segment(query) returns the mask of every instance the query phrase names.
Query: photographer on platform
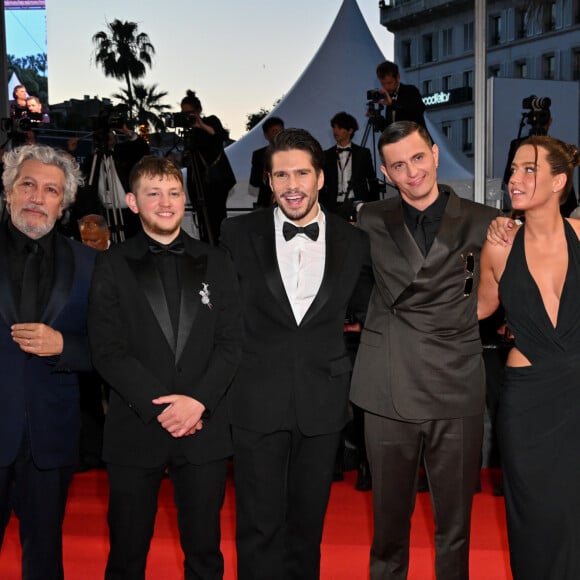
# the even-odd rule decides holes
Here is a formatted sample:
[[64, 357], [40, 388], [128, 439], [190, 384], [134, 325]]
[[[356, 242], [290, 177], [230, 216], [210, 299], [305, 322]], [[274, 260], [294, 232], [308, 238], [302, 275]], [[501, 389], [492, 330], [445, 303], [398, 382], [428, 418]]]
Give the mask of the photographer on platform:
[[26, 103], [27, 99], [27, 88], [23, 85], [16, 85], [13, 90], [13, 99], [9, 101], [10, 117], [13, 118], [18, 119], [26, 115], [27, 109]]
[[[398, 65], [390, 61], [385, 61], [376, 68], [376, 74], [382, 88], [377, 91], [369, 91], [367, 98], [385, 106], [385, 121], [383, 129], [395, 121], [413, 121], [426, 128], [424, 116], [425, 106], [418, 88], [413, 85], [401, 83]], [[369, 94], [376, 93], [376, 95]]]
[[181, 112], [187, 115], [188, 121], [184, 135], [184, 165], [187, 166], [188, 155], [193, 161], [189, 170], [197, 171], [198, 175], [188, 177], [188, 191], [191, 202], [198, 213], [198, 217], [204, 215], [203, 211], [205, 207], [208, 223], [200, 224], [200, 235], [201, 239], [217, 245], [219, 236], [221, 222], [225, 219], [227, 197], [230, 190], [235, 184], [236, 180], [232, 169], [224, 151], [224, 142], [228, 139], [228, 135], [218, 117], [213, 115], [206, 117], [202, 116], [202, 106], [200, 100], [193, 91], [188, 90], [186, 95], [181, 102]]
[[43, 112], [43, 106], [40, 100], [37, 96], [29, 96], [26, 100], [26, 105], [27, 111], [25, 116], [31, 119], [40, 123], [46, 124], [50, 123], [50, 119], [48, 114]]

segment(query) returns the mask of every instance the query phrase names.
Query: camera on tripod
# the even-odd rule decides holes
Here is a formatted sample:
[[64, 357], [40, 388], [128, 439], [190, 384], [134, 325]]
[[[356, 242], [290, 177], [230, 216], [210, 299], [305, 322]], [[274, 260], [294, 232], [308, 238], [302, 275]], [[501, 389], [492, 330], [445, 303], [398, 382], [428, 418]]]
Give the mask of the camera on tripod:
[[370, 89], [372, 90], [367, 90], [366, 97], [368, 102], [369, 101], [375, 103], [381, 101], [385, 98], [385, 96], [381, 91], [374, 89]]
[[1, 130], [9, 135], [23, 134], [38, 127], [43, 121], [43, 114], [39, 113], [27, 112], [25, 115], [19, 118], [4, 118], [0, 119], [0, 124]]
[[531, 95], [522, 100], [522, 109], [528, 109], [528, 112], [522, 113], [523, 118], [531, 128], [530, 130], [530, 134], [547, 134], [546, 126], [549, 122], [551, 117], [550, 109], [551, 103], [551, 99], [548, 97], [538, 97], [535, 95]]
[[174, 113], [167, 113], [165, 116], [165, 122], [167, 127], [172, 128], [180, 128], [189, 129], [193, 128], [196, 122], [198, 116], [196, 114], [189, 112], [176, 112]]

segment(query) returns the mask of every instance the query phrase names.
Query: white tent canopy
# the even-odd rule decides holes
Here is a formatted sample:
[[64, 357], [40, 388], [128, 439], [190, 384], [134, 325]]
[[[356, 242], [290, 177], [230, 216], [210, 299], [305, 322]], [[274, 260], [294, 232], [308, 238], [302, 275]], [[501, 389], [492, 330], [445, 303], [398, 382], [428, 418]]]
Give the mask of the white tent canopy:
[[[324, 148], [330, 147], [334, 142], [329, 121], [336, 112], [345, 111], [357, 118], [360, 129], [353, 140], [358, 143], [363, 136], [367, 121], [366, 91], [378, 87], [375, 71], [377, 65], [386, 59], [374, 39], [355, 0], [344, 0], [331, 29], [317, 52], [305, 70], [287, 94], [270, 114], [282, 118], [287, 127], [301, 127], [311, 132]], [[237, 184], [232, 191], [228, 200], [228, 208], [250, 208], [256, 199], [257, 192], [249, 184], [249, 179], [252, 151], [266, 145], [260, 123], [238, 141], [228, 147], [226, 151], [237, 179]], [[440, 181], [452, 184], [466, 180], [472, 182], [473, 176], [456, 155], [449, 150], [445, 137], [427, 120], [428, 129], [441, 149], [439, 171]], [[365, 146], [373, 148], [372, 130]]]

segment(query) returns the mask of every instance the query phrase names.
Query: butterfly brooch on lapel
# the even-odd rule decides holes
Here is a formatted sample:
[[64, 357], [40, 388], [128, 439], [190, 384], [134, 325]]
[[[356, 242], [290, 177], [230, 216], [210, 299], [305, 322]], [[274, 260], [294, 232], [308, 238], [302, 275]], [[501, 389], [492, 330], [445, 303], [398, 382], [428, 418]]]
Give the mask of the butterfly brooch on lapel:
[[205, 305], [211, 310], [212, 306], [210, 299], [210, 295], [209, 284], [204, 282], [202, 282], [202, 289], [198, 292], [201, 297], [201, 302]]

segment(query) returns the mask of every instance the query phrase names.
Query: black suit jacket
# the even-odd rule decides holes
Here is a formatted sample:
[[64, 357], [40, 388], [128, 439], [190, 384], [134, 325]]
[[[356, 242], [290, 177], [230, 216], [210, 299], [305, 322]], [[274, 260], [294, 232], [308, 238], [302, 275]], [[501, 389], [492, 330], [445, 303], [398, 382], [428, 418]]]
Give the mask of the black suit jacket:
[[12, 339], [10, 328], [18, 319], [11, 283], [6, 248], [8, 243], [6, 225], [0, 225], [0, 363], [2, 370], [0, 385], [0, 466], [7, 466], [14, 461], [20, 448], [24, 429], [28, 428], [32, 457], [36, 466], [43, 470], [75, 465], [78, 460], [78, 444], [80, 425], [78, 379], [75, 372], [91, 370], [91, 364], [87, 333], [87, 316], [88, 294], [96, 251], [57, 234], [55, 240], [54, 277], [48, 303], [38, 321], [62, 333], [64, 341], [63, 351], [59, 357], [41, 357], [24, 353]]
[[[365, 202], [379, 200], [379, 188], [369, 149], [351, 143], [351, 156], [350, 160], [352, 171], [349, 189], [354, 195], [354, 199]], [[324, 151], [324, 175], [325, 181], [324, 186], [320, 193], [320, 202], [325, 209], [334, 213], [339, 213], [343, 218], [348, 218], [352, 209], [352, 204], [347, 202], [344, 207], [339, 207], [337, 202], [338, 188], [338, 170], [336, 145]]]
[[242, 362], [228, 394], [229, 414], [234, 425], [257, 432], [268, 433], [278, 430], [287, 419], [289, 410], [294, 406], [299, 427], [306, 436], [338, 432], [348, 420], [347, 406], [351, 364], [343, 339], [343, 322], [352, 293], [355, 311], [366, 311], [364, 284], [358, 284], [359, 292], [354, 293], [359, 278], [370, 275], [367, 235], [336, 216], [326, 213], [326, 261], [324, 277], [319, 291], [301, 323], [297, 324], [284, 288], [276, 253], [273, 208], [229, 219], [223, 223], [221, 241], [231, 253], [240, 282], [245, 335]]
[[[116, 245], [98, 256], [90, 297], [89, 316], [89, 334], [95, 367], [111, 388], [110, 401], [105, 426], [103, 453], [105, 461], [117, 464], [150, 467], [161, 465], [176, 448], [192, 463], [199, 465], [231, 454], [231, 443], [226, 411], [223, 399], [239, 361], [241, 349], [241, 321], [238, 286], [231, 262], [223, 251], [192, 239], [183, 233], [186, 248], [185, 259], [180, 262], [181, 297], [178, 335], [175, 347], [172, 326], [161, 279], [157, 273], [145, 236], [141, 233], [124, 243]], [[176, 393], [194, 397], [206, 406], [203, 429], [191, 436], [174, 439], [159, 424], [156, 417], [164, 408], [151, 403], [155, 397]], [[201, 293], [204, 283], [208, 285], [211, 306], [203, 303]]]
[[389, 125], [395, 121], [413, 121], [424, 127], [426, 126], [424, 116], [424, 112], [426, 108], [419, 91], [416, 86], [408, 84], [401, 83], [398, 91], [397, 98], [391, 105], [386, 107], [385, 112], [385, 123], [382, 129]]
[[[360, 343], [352, 381], [351, 401], [369, 412], [399, 420], [420, 421], [473, 416], [483, 412], [485, 389], [484, 371], [477, 316], [477, 285], [479, 278], [479, 257], [489, 223], [499, 214], [497, 210], [459, 197], [448, 188], [450, 193], [438, 233], [428, 254], [424, 257], [405, 224], [400, 196], [364, 205], [359, 214], [359, 226], [370, 234], [373, 266], [376, 281]], [[464, 296], [465, 278], [465, 255], [473, 253], [475, 261], [473, 288], [469, 296]]]
[[265, 153], [267, 149], [267, 146], [256, 150], [252, 153], [250, 178], [249, 181], [251, 186], [258, 188], [258, 197], [256, 203], [257, 207], [266, 208], [271, 206], [273, 193], [270, 187], [268, 179], [264, 174], [264, 169]]

